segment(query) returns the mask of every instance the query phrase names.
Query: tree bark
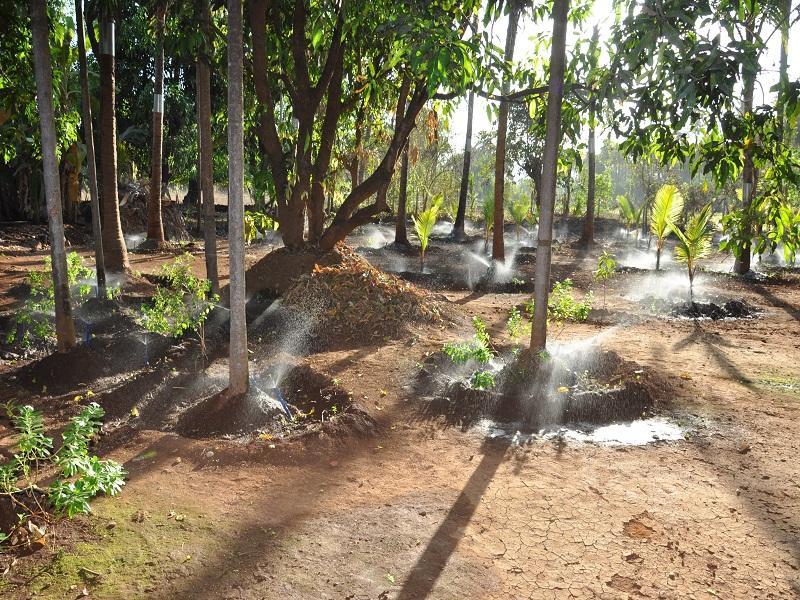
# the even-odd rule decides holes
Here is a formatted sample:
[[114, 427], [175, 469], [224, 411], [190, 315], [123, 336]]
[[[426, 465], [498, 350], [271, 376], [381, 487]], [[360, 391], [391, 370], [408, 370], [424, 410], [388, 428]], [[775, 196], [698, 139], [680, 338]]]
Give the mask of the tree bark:
[[115, 273], [129, 269], [128, 257], [120, 220], [118, 199], [115, 97], [115, 89], [114, 20], [112, 16], [106, 13], [101, 17], [100, 66], [101, 120], [101, 157], [103, 220], [103, 243], [107, 269]]
[[465, 240], [465, 221], [471, 164], [472, 132], [475, 95], [473, 91], [469, 91], [468, 100], [467, 126], [465, 140], [463, 164], [459, 195], [459, 200], [456, 217], [452, 233], [452, 237], [459, 242]]
[[[509, 103], [503, 99], [500, 103], [499, 109], [495, 167], [494, 192], [494, 220], [492, 257], [494, 261], [501, 262], [505, 261], [504, 246], [504, 192], [507, 130]], [[509, 16], [504, 55], [504, 61], [510, 64], [513, 59], [514, 49], [520, 12], [518, 6], [512, 5]], [[510, 78], [505, 76], [502, 87], [502, 95], [508, 95], [510, 88]]]
[[228, 144], [229, 166], [228, 198], [229, 226], [230, 319], [229, 366], [229, 382], [228, 391], [231, 396], [240, 396], [249, 390], [249, 374], [246, 319], [244, 216], [243, 194], [244, 188], [243, 164], [244, 160], [243, 137], [243, 59], [242, 0], [228, 0], [228, 30], [227, 39], [228, 61]]
[[147, 206], [147, 239], [153, 241], [159, 248], [165, 244], [164, 230], [162, 219], [162, 172], [163, 150], [164, 94], [164, 36], [166, 7], [164, 3], [160, 3], [156, 10], [156, 41], [154, 95], [152, 121], [153, 125], [152, 152], [150, 187]]
[[49, 28], [45, 0], [31, 0], [30, 5], [35, 75], [41, 135], [43, 162], [43, 173], [49, 228], [54, 296], [57, 345], [59, 352], [67, 352], [76, 346], [76, 340], [68, 280], [64, 230], [60, 197], [60, 186], [57, 156], [56, 152], [57, 144], [53, 103], [52, 69], [49, 42]]
[[197, 7], [200, 18], [203, 41], [197, 57], [196, 70], [197, 115], [198, 121], [200, 185], [203, 217], [204, 250], [207, 279], [210, 281], [213, 293], [219, 293], [219, 284], [216, 241], [215, 198], [213, 174], [213, 145], [211, 115], [211, 99], [210, 66], [207, 51], [211, 33], [211, 24], [209, 0], [198, 0]]
[[594, 99], [590, 100], [589, 115], [589, 127], [587, 156], [588, 168], [587, 199], [586, 210], [580, 244], [589, 250], [594, 244], [595, 197], [596, 191], [596, 161], [595, 138], [595, 114], [596, 108]]
[[532, 327], [530, 350], [534, 353], [545, 351], [547, 338], [547, 316], [552, 248], [552, 232], [556, 185], [557, 163], [561, 134], [561, 112], [564, 88], [566, 34], [569, 0], [553, 0], [553, 32], [551, 49], [548, 100], [546, 117], [547, 121], [543, 165], [541, 211], [539, 223], [535, 271], [534, 316]]
[[93, 130], [90, 93], [89, 89], [87, 61], [84, 34], [83, 7], [83, 0], [75, 0], [77, 43], [79, 59], [79, 73], [81, 89], [81, 98], [84, 141], [86, 148], [86, 159], [89, 193], [90, 194], [95, 257], [97, 288], [97, 298], [106, 298], [106, 286], [105, 265], [102, 238], [102, 232], [95, 152]]
[[410, 140], [408, 140], [402, 152], [399, 186], [398, 209], [397, 208], [395, 235], [395, 243], [410, 246], [407, 236], [407, 192], [408, 184], [409, 152]]
[[[755, 191], [755, 169], [753, 161], [753, 152], [752, 147], [744, 148], [744, 156], [742, 172], [742, 209], [745, 213], [743, 223], [744, 223], [746, 240], [739, 250], [739, 256], [735, 258], [734, 272], [738, 274], [744, 274], [750, 271], [751, 261], [751, 241], [753, 226], [749, 213]], [[756, 74], [743, 65], [743, 98], [742, 111], [745, 115], [752, 112]], [[752, 43], [754, 37], [752, 27], [748, 27], [746, 37], [748, 43]]]

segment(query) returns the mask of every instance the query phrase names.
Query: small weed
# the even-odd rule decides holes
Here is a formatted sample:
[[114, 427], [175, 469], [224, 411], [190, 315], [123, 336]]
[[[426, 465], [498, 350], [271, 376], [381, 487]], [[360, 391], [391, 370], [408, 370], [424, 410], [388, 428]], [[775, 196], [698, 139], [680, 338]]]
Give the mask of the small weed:
[[495, 377], [493, 373], [489, 371], [480, 371], [480, 370], [473, 373], [470, 380], [470, 385], [473, 389], [486, 390], [493, 388], [495, 385]]

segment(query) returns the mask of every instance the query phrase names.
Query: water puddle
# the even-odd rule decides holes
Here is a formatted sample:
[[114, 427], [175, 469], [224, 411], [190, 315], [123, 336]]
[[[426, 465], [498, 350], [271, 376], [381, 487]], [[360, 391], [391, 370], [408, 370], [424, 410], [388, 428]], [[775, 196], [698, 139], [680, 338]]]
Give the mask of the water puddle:
[[544, 429], [536, 433], [523, 433], [521, 423], [501, 423], [490, 420], [483, 420], [476, 425], [475, 430], [483, 432], [490, 439], [509, 439], [513, 445], [521, 445], [537, 441], [562, 440], [567, 442], [592, 444], [608, 446], [641, 446], [658, 442], [683, 440], [690, 428], [671, 419], [661, 416], [598, 426], [579, 423]]

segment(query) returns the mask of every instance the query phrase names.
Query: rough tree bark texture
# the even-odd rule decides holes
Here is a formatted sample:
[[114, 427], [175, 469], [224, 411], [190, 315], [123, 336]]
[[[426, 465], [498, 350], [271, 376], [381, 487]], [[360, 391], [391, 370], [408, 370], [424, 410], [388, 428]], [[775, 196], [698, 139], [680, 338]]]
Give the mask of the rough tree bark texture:
[[[755, 191], [755, 181], [756, 175], [753, 160], [753, 152], [752, 148], [745, 148], [742, 172], [742, 207], [745, 213], [749, 213], [750, 208]], [[756, 75], [743, 64], [743, 97], [742, 110], [743, 114], [752, 113]], [[750, 271], [751, 259], [751, 243], [749, 237], [740, 250], [740, 256], [736, 258], [734, 265], [734, 272], [738, 274], [744, 274]], [[752, 236], [753, 226], [749, 214], [746, 214], [744, 221], [747, 235]], [[749, 28], [746, 35], [747, 43], [753, 43], [753, 30]]]
[[406, 144], [402, 152], [397, 215], [396, 215], [395, 242], [397, 244], [410, 245], [407, 236], [407, 196], [410, 140]]
[[118, 201], [116, 119], [115, 114], [115, 43], [114, 36], [115, 26], [113, 18], [106, 14], [101, 18], [100, 63], [101, 120], [101, 170], [103, 217], [102, 237], [107, 270], [114, 272], [120, 272], [129, 268], [128, 258], [121, 225]]
[[205, 46], [211, 35], [210, 29], [211, 25], [209, 0], [197, 0], [197, 10], [201, 17], [201, 26], [204, 42], [199, 52], [196, 65], [197, 89], [197, 106], [199, 145], [199, 157], [200, 183], [202, 203], [206, 273], [214, 293], [219, 293], [219, 284], [216, 243], [215, 202], [213, 174], [213, 145], [211, 115], [211, 99], [210, 66]]
[[584, 248], [591, 248], [594, 244], [595, 197], [596, 191], [596, 162], [595, 139], [595, 104], [593, 99], [590, 104], [589, 113], [589, 124], [587, 158], [588, 168], [587, 197], [586, 211], [580, 243]]
[[[507, 101], [501, 101], [499, 109], [495, 167], [494, 192], [494, 220], [492, 257], [494, 261], [504, 262], [505, 258], [504, 249], [504, 192], [507, 129], [509, 105]], [[512, 6], [509, 17], [504, 56], [505, 62], [510, 63], [513, 59], [515, 42], [519, 17], [519, 10], [516, 6]], [[510, 88], [509, 78], [505, 76], [502, 87], [502, 95], [508, 95]]]
[[156, 8], [156, 38], [154, 91], [152, 123], [153, 127], [150, 191], [147, 206], [147, 239], [153, 241], [159, 247], [164, 245], [165, 241], [161, 207], [162, 185], [163, 139], [164, 107], [164, 35], [166, 6], [162, 3]]
[[243, 53], [242, 26], [242, 0], [228, 0], [228, 30], [227, 39], [228, 61], [228, 110], [229, 198], [230, 298], [230, 337], [229, 360], [229, 395], [236, 396], [246, 393], [249, 387], [249, 373], [245, 306], [246, 302], [245, 276], [244, 209], [243, 199], [244, 185], [243, 164], [244, 160], [243, 137]]
[[57, 145], [54, 114], [51, 58], [49, 44], [49, 30], [45, 0], [30, 0], [35, 76], [40, 124], [43, 161], [43, 174], [50, 240], [54, 294], [57, 344], [59, 352], [67, 352], [76, 345], [76, 340], [68, 282], [64, 230], [60, 197], [60, 183], [56, 151]]
[[474, 91], [469, 91], [468, 100], [467, 126], [465, 140], [463, 164], [459, 195], [459, 200], [456, 217], [453, 228], [452, 233], [453, 238], [458, 241], [463, 241], [465, 238], [465, 220], [471, 163], [472, 133], [474, 106]]
[[97, 298], [105, 298], [106, 294], [105, 262], [103, 250], [101, 219], [96, 164], [91, 107], [91, 98], [89, 88], [87, 63], [84, 33], [83, 6], [83, 0], [75, 0], [77, 43], [79, 59], [79, 73], [81, 89], [81, 98], [84, 141], [86, 148], [86, 165], [91, 205], [97, 284]]
[[552, 249], [552, 232], [556, 185], [557, 159], [561, 136], [561, 114], [564, 86], [566, 35], [569, 0], [554, 0], [552, 17], [553, 21], [553, 32], [551, 50], [548, 99], [546, 118], [547, 123], [543, 163], [541, 210], [539, 226], [535, 273], [534, 314], [532, 329], [530, 350], [535, 353], [546, 350], [547, 330], [547, 309], [550, 281], [550, 273]]

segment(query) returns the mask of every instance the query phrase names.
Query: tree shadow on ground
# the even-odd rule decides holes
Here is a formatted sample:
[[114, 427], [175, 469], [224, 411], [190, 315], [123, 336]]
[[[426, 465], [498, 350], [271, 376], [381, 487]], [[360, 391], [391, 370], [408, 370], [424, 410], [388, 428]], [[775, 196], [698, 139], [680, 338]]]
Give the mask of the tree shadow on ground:
[[780, 308], [797, 321], [800, 322], [800, 309], [799, 309], [788, 302], [776, 296], [772, 291], [761, 285], [756, 284], [751, 286], [751, 289], [757, 293], [773, 306]]
[[480, 502], [498, 468], [505, 458], [505, 453], [512, 442], [506, 438], [499, 440], [486, 439], [481, 448], [483, 457], [435, 533], [413, 567], [397, 597], [397, 600], [422, 600], [430, 595], [462, 537]]
[[701, 344], [707, 351], [710, 356], [714, 359], [730, 378], [751, 390], [754, 389], [753, 382], [739, 368], [729, 357], [724, 348], [732, 348], [733, 346], [718, 334], [706, 331], [696, 319], [693, 323], [693, 331], [682, 340], [673, 345], [672, 351], [679, 351], [684, 349], [693, 344]]

